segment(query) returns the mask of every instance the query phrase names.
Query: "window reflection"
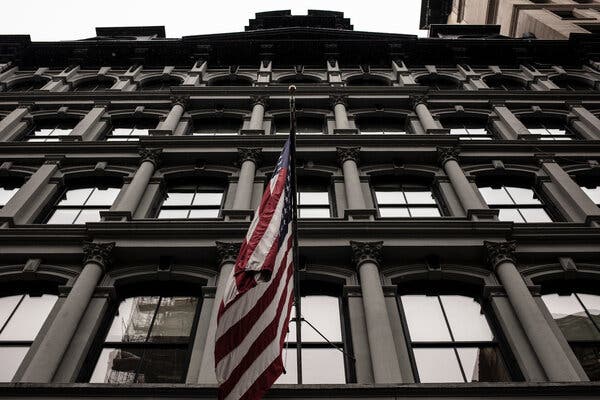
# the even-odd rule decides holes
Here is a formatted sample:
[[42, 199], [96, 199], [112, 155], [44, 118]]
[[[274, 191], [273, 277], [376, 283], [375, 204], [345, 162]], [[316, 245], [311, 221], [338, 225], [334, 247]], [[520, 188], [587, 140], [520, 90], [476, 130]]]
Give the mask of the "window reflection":
[[485, 126], [486, 122], [474, 119], [466, 120], [457, 120], [453, 118], [442, 120], [443, 127], [450, 129], [450, 134], [458, 136], [460, 140], [491, 140], [493, 139], [490, 133]]
[[431, 189], [427, 186], [411, 185], [393, 185], [389, 186], [381, 186], [375, 188], [375, 197], [377, 201], [380, 216], [383, 218], [392, 217], [409, 217], [413, 218], [420, 217], [440, 217], [441, 213]]
[[582, 186], [581, 188], [586, 194], [596, 205], [600, 206], [600, 186]]
[[210, 218], [211, 219], [218, 218], [224, 198], [224, 189], [215, 186], [197, 185], [177, 185], [169, 188], [162, 204], [157, 218], [164, 219]]
[[330, 195], [327, 187], [312, 185], [299, 185], [297, 191], [298, 218], [331, 218]]
[[533, 190], [529, 188], [506, 186], [501, 186], [495, 187], [486, 186], [478, 188], [488, 207], [499, 210], [499, 219], [502, 221], [511, 221], [517, 223], [553, 222], [539, 199]]
[[420, 382], [491, 382], [510, 381], [510, 377], [502, 358], [493, 334], [479, 303], [473, 298], [460, 295], [432, 295], [408, 294], [400, 297], [403, 314], [408, 328], [416, 369]]
[[189, 357], [189, 348], [193, 335], [192, 330], [199, 302], [197, 297], [174, 297], [140, 296], [126, 299], [122, 301], [110, 328], [101, 352], [89, 382], [122, 383], [180, 383], [184, 381]]
[[548, 294], [541, 296], [544, 303], [569, 343], [590, 380], [595, 381], [600, 381], [600, 296], [591, 294], [573, 293], [568, 295]]
[[114, 141], [139, 141], [141, 137], [149, 136], [149, 129], [155, 129], [157, 125], [157, 121], [151, 120], [138, 121], [134, 122], [128, 121], [116, 121], [112, 130], [107, 134], [106, 139], [107, 142]]
[[526, 126], [533, 139], [536, 139], [546, 141], [566, 141], [575, 139], [575, 137], [568, 127], [563, 123], [548, 121], [525, 121]]
[[[308, 115], [298, 115], [296, 121], [296, 134], [322, 134], [324, 131], [324, 118], [320, 116]], [[274, 124], [274, 130], [275, 134], [289, 135], [290, 131], [290, 124], [289, 117], [286, 113], [286, 115], [276, 117], [273, 122]]]
[[406, 122], [404, 118], [388, 116], [360, 116], [356, 121], [357, 126], [359, 129], [361, 134], [406, 134], [405, 126]]
[[237, 135], [242, 127], [242, 120], [237, 118], [225, 117], [214, 117], [212, 118], [200, 118], [193, 121], [194, 127], [191, 134], [194, 136], [210, 136], [233, 135]]
[[14, 187], [4, 186], [0, 186], [0, 208], [7, 204], [10, 199], [15, 195], [18, 190], [18, 188]]
[[2, 362], [0, 368], [0, 382], [10, 382], [13, 377], [50, 312], [57, 300], [57, 296], [53, 295], [32, 296], [28, 295], [15, 295], [11, 296], [0, 297], [0, 358]]
[[30, 142], [60, 142], [63, 137], [69, 135], [77, 123], [79, 121], [70, 120], [58, 122], [46, 121], [38, 122], [33, 130], [27, 134], [25, 141]]
[[109, 210], [119, 193], [121, 188], [110, 187], [106, 188], [94, 187], [71, 189], [66, 191], [56, 205], [46, 224], [83, 224], [89, 222], [96, 222], [101, 220], [100, 211]]

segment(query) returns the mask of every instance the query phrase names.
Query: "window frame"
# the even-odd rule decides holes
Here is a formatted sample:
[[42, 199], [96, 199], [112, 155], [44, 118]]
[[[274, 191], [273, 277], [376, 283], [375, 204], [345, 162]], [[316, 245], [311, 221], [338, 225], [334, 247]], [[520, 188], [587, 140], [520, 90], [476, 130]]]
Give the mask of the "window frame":
[[[485, 184], [477, 184], [477, 188], [482, 198], [489, 208], [495, 210], [515, 210], [523, 220], [524, 222], [512, 222], [519, 224], [544, 223], [549, 223], [560, 222], [560, 219], [551, 207], [545, 200], [543, 196], [539, 194], [535, 187], [517, 183], [516, 181], [514, 185], [507, 185], [502, 182], [500, 184], [485, 182]], [[483, 194], [481, 191], [482, 188], [490, 188], [496, 190], [498, 187], [503, 190], [513, 203], [514, 204], [503, 204], [487, 203]], [[517, 203], [507, 188], [514, 188], [530, 190], [533, 194], [533, 198], [538, 200], [539, 204], [526, 204]], [[551, 221], [546, 222], [529, 222], [521, 212], [520, 209], [542, 209]]]
[[[306, 220], [311, 219], [330, 219], [335, 218], [335, 201], [333, 193], [333, 184], [324, 185], [317, 183], [299, 183], [297, 186], [297, 203], [298, 219]], [[327, 207], [329, 211], [329, 217], [301, 217], [301, 210], [304, 209], [308, 210], [313, 209], [325, 209], [325, 204], [301, 204], [300, 199], [300, 193], [327, 193], [328, 199]], [[322, 189], [320, 190], [305, 190], [306, 188], [313, 189]], [[304, 178], [310, 178], [309, 176]]]
[[[216, 184], [212, 185], [200, 183], [194, 183], [187, 185], [175, 184], [167, 187], [155, 214], [154, 219], [159, 220], [169, 220], [173, 219], [190, 220], [196, 219], [201, 220], [215, 220], [222, 219], [224, 206], [226, 202], [227, 190], [226, 186], [221, 187]], [[169, 194], [169, 190], [173, 190], [179, 188], [183, 188], [186, 186], [193, 186], [193, 192], [183, 192], [186, 193], [193, 193], [191, 203], [193, 203], [196, 194], [201, 193], [221, 193], [221, 200], [219, 205], [207, 205], [201, 204], [197, 205], [191, 204], [187, 205], [164, 205], [164, 203], [167, 199]], [[180, 218], [160, 218], [159, 216], [162, 210], [183, 210], [187, 211], [187, 216]], [[192, 210], [214, 210], [217, 210], [217, 217], [189, 217]]]
[[[379, 218], [383, 219], [400, 218], [414, 219], [415, 218], [443, 218], [445, 215], [443, 204], [441, 202], [439, 194], [436, 187], [424, 183], [402, 182], [397, 183], [377, 184], [371, 185], [372, 198]], [[428, 189], [435, 203], [409, 203], [406, 197], [406, 192], [423, 192], [426, 190], [405, 190], [405, 186], [411, 189]], [[398, 192], [398, 191], [402, 192], [404, 202], [380, 205], [377, 196], [377, 192]], [[440, 216], [427, 216], [423, 217], [419, 216], [412, 216], [411, 213], [410, 208], [417, 208], [421, 209], [432, 208], [436, 208]], [[382, 208], [399, 208], [406, 209], [408, 216], [382, 216], [381, 211]]]
[[[80, 185], [66, 186], [63, 189], [61, 193], [52, 204], [50, 209], [42, 219], [40, 223], [48, 225], [85, 225], [85, 223], [81, 224], [74, 223], [84, 210], [89, 210], [100, 209], [100, 211], [108, 211], [112, 206], [118, 197], [123, 186], [118, 186], [114, 183], [109, 183], [105, 185], [97, 184], [93, 186]], [[89, 200], [96, 190], [101, 190], [104, 189], [118, 189], [119, 192], [111, 205], [89, 205], [85, 204]], [[73, 205], [58, 205], [62, 200], [66, 198], [66, 194], [70, 191], [80, 189], [93, 189], [86, 198], [83, 204]], [[71, 224], [49, 224], [50, 219], [52, 218], [57, 210], [79, 210], [79, 212]]]

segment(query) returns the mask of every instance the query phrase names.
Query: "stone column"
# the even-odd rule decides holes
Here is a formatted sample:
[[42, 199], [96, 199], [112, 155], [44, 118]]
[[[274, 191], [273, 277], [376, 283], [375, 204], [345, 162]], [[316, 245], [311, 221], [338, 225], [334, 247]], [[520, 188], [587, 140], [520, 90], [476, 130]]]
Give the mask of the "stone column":
[[214, 351], [216, 328], [218, 312], [223, 296], [226, 287], [233, 271], [236, 259], [240, 250], [241, 243], [221, 242], [216, 242], [218, 256], [220, 263], [218, 280], [216, 293], [209, 326], [208, 330], [206, 343], [202, 357], [199, 373], [197, 377], [197, 383], [212, 384], [216, 383]]
[[264, 96], [254, 96], [252, 98], [253, 106], [249, 126], [249, 130], [256, 131], [261, 131], [264, 135], [263, 122], [267, 98]]
[[493, 219], [497, 214], [498, 210], [490, 210], [486, 203], [475, 193], [475, 190], [465, 175], [457, 160], [460, 152], [459, 148], [437, 148], [438, 154], [439, 162], [447, 175], [454, 190], [459, 199], [462, 206], [469, 219], [477, 220], [478, 219]]
[[338, 95], [331, 97], [332, 104], [334, 111], [335, 122], [335, 126], [334, 133], [345, 134], [353, 134], [357, 132], [356, 129], [351, 128], [348, 118], [347, 113], [346, 105], [347, 100], [346, 96]]
[[357, 164], [358, 164], [360, 156], [360, 147], [337, 147], [337, 153], [338, 161], [342, 168], [346, 195], [348, 207], [350, 209], [365, 209], [366, 205], [361, 186], [360, 177]]
[[18, 104], [20, 105], [0, 121], [0, 142], [6, 142], [15, 140], [26, 128], [28, 124], [24, 118], [28, 116], [34, 104]]
[[177, 97], [172, 100], [172, 107], [164, 121], [159, 123], [156, 129], [151, 130], [151, 134], [156, 135], [173, 135], [176, 129], [185, 110], [187, 99], [183, 97]]
[[94, 105], [94, 106], [78, 124], [74, 127], [69, 136], [79, 136], [82, 141], [88, 141], [97, 140], [106, 124], [105, 122], [101, 122], [103, 116], [105, 115], [108, 105], [107, 103], [99, 103]]
[[100, 243], [86, 242], [83, 247], [84, 255], [84, 266], [64, 303], [58, 312], [23, 374], [20, 382], [30, 382], [47, 383], [51, 381], [59, 365], [85, 311], [91, 299], [97, 284], [108, 265], [115, 243]]
[[134, 214], [154, 173], [155, 169], [158, 167], [162, 150], [160, 149], [140, 149], [141, 162], [131, 182], [124, 190], [123, 195], [119, 197], [111, 209], [113, 211], [127, 213], [129, 218]]
[[360, 280], [371, 361], [373, 368], [373, 375], [375, 383], [401, 383], [402, 379], [391, 326], [379, 273], [379, 267], [382, 257], [382, 250], [383, 242], [359, 242], [351, 241], [354, 262], [358, 270]]
[[502, 104], [492, 105], [492, 109], [495, 115], [492, 118], [492, 124], [496, 131], [502, 139], [511, 140], [519, 139], [521, 136], [530, 134], [529, 130], [524, 125], [511, 111], [509, 108]]
[[448, 129], [443, 129], [441, 125], [432, 115], [427, 106], [425, 97], [415, 97], [413, 100], [414, 109], [416, 114], [423, 129], [426, 134], [443, 134], [448, 133]]
[[535, 301], [531, 293], [515, 264], [514, 253], [517, 243], [513, 241], [505, 242], [494, 242], [484, 241], [485, 248], [489, 263], [496, 273], [507, 294], [510, 303], [549, 380], [555, 382], [572, 382], [581, 380], [576, 371]]
[[251, 205], [254, 182], [256, 167], [260, 160], [262, 150], [259, 148], [238, 148], [239, 157], [239, 161], [241, 165], [233, 204], [232, 208], [236, 210], [247, 210], [251, 209]]
[[575, 129], [580, 136], [586, 139], [593, 140], [600, 140], [600, 119], [581, 105], [571, 105], [571, 112], [574, 117], [571, 122], [571, 126]]

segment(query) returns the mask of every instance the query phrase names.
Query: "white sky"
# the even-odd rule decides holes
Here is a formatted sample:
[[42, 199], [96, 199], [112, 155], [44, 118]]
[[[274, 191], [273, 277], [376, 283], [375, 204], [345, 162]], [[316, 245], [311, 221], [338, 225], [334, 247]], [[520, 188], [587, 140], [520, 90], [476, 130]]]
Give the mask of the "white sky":
[[421, 0], [370, 0], [366, 1], [354, 0], [257, 0], [252, 1], [236, 0], [53, 0], [15, 0], [2, 2], [2, 22], [0, 26], [0, 34], [29, 34], [34, 41], [70, 40], [87, 38], [95, 36], [95, 26], [110, 26], [165, 25], [167, 37], [176, 38], [187, 35], [243, 31], [248, 21], [256, 12], [286, 9], [291, 9], [293, 14], [306, 14], [307, 9], [343, 11], [346, 18], [350, 18], [355, 30], [425, 35], [418, 29]]

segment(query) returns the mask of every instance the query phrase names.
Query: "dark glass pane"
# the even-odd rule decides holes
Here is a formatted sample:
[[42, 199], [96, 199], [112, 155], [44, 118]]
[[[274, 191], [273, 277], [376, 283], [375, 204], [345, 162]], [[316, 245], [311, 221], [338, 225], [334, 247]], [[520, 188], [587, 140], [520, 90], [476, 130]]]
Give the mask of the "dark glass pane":
[[107, 342], [144, 342], [146, 340], [159, 299], [159, 296], [143, 296], [128, 298], [122, 301], [119, 306], [118, 312], [114, 319], [106, 339]]
[[188, 342], [196, 310], [198, 299], [194, 297], [163, 297], [158, 308], [151, 332], [148, 340], [155, 342]]
[[493, 340], [493, 335], [490, 329], [485, 316], [481, 311], [481, 307], [479, 303], [470, 297], [455, 295], [445, 295], [440, 297], [455, 341], [489, 341]]
[[10, 382], [24, 358], [29, 348], [25, 346], [8, 346], [4, 347], [0, 347], [0, 358], [1, 362], [0, 371], [0, 382]]
[[26, 294], [23, 300], [18, 307], [0, 334], [0, 340], [26, 340], [33, 341], [37, 335], [55, 303], [58, 296], [50, 295], [45, 295], [38, 297], [31, 297]]
[[122, 348], [124, 349], [106, 348], [102, 351], [90, 380], [91, 383], [119, 383], [119, 384], [140, 382], [136, 378], [136, 373], [139, 369], [140, 363], [145, 349]]
[[600, 334], [587, 315], [575, 295], [563, 296], [556, 294], [542, 295], [542, 299], [555, 320], [557, 324], [562, 331], [567, 340], [600, 340]]
[[437, 296], [413, 295], [402, 295], [401, 299], [410, 335], [412, 341], [450, 341], [451, 339]]
[[466, 376], [467, 382], [507, 382], [511, 380], [500, 353], [496, 347], [482, 347], [480, 348], [458, 348], [457, 351]]
[[464, 382], [464, 381], [454, 349], [450, 348], [414, 348], [414, 354], [420, 381], [421, 383]]
[[145, 350], [141, 363], [137, 378], [137, 382], [142, 383], [183, 383], [185, 379], [185, 372], [187, 368], [188, 354], [187, 349], [167, 349], [154, 348]]
[[586, 373], [588, 377], [591, 381], [600, 381], [600, 345], [571, 343], [572, 348], [576, 356]]

